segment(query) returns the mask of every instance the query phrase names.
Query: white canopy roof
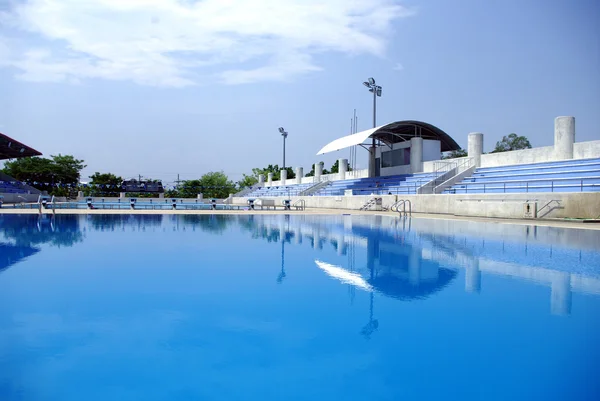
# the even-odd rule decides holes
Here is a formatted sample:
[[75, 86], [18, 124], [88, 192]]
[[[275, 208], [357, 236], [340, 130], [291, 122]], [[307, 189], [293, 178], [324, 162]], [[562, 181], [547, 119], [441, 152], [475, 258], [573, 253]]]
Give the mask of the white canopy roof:
[[320, 150], [317, 154], [318, 155], [340, 150], [346, 148], [357, 145], [362, 143], [374, 133], [374, 132], [383, 127], [381, 126], [367, 130], [354, 134], [348, 135], [337, 139], [329, 143]]

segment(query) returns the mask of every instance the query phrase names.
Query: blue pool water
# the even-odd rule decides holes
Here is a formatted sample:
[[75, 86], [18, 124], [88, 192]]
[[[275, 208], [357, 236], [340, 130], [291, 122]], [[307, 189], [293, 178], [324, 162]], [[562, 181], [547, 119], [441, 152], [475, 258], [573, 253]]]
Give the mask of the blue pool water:
[[453, 221], [366, 216], [202, 215], [106, 215], [39, 217], [0, 214], [0, 401], [219, 400], [600, 400], [600, 231]]

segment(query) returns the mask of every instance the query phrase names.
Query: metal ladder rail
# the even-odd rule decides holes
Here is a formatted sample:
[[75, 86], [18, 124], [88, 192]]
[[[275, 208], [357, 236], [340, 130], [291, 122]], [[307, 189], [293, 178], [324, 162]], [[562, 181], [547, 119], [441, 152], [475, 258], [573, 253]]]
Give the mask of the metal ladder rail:
[[403, 200], [399, 200], [397, 201], [393, 204], [391, 205], [390, 210], [390, 211], [395, 212], [399, 211], [397, 209], [397, 208], [400, 203], [404, 201]]
[[305, 200], [303, 199], [299, 199], [291, 205], [297, 209], [295, 210], [300, 210], [304, 211], [305, 209]]
[[[396, 206], [396, 210], [400, 215], [400, 216], [404, 215], [405, 216], [412, 216], [412, 204], [410, 200], [400, 200], [392, 206]], [[403, 206], [402, 211], [400, 211], [400, 206]], [[406, 210], [406, 206], [408, 203], [408, 211]]]

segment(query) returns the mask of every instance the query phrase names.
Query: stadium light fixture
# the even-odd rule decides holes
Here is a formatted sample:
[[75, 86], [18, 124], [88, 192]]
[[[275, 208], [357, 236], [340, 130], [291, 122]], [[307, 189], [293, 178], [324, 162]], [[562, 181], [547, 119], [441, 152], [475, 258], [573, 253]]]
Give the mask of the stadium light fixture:
[[375, 83], [375, 82], [374, 78], [370, 77], [368, 80], [368, 82], [370, 85], [374, 85]]

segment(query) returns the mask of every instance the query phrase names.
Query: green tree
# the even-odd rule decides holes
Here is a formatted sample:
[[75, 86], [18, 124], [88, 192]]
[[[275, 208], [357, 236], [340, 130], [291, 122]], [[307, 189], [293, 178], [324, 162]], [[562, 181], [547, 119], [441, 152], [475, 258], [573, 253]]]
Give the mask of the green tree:
[[111, 196], [117, 196], [121, 191], [121, 184], [123, 180], [122, 177], [115, 175], [111, 173], [102, 173], [96, 172], [92, 175], [88, 177], [91, 179], [88, 188], [84, 189], [85, 196], [98, 196], [102, 195]]
[[[203, 175], [200, 179], [183, 181], [177, 190], [177, 197], [188, 198], [195, 198], [198, 194], [202, 193], [205, 198], [224, 198], [228, 197], [230, 193], [234, 193], [236, 189], [235, 184], [222, 172], [210, 172]], [[170, 196], [171, 192], [168, 193]]]
[[[277, 181], [281, 179], [281, 173], [280, 175], [281, 168], [277, 164], [273, 165], [269, 164], [266, 168], [252, 168], [252, 174], [256, 179], [261, 174], [263, 174], [266, 180], [268, 176], [268, 172], [273, 174], [273, 181]], [[295, 173], [291, 167], [287, 167], [287, 179], [292, 179], [296, 177]]]
[[249, 175], [243, 174], [243, 178], [242, 179], [238, 181], [237, 185], [240, 190], [244, 188], [251, 187], [257, 184], [258, 180], [258, 178], [253, 175]]
[[501, 141], [498, 141], [494, 149], [491, 153], [495, 153], [532, 148], [532, 147], [528, 139], [524, 136], [519, 136], [514, 133], [512, 133], [507, 136], [504, 136]]
[[83, 160], [79, 160], [70, 155], [62, 155], [60, 154], [49, 159], [38, 157], [28, 157], [6, 162], [3, 169], [4, 173], [39, 189], [48, 191], [52, 195], [65, 196], [77, 191], [80, 177], [80, 171], [86, 167]]
[[450, 159], [464, 157], [468, 156], [468, 152], [464, 149], [460, 149], [449, 152], [440, 159]]

